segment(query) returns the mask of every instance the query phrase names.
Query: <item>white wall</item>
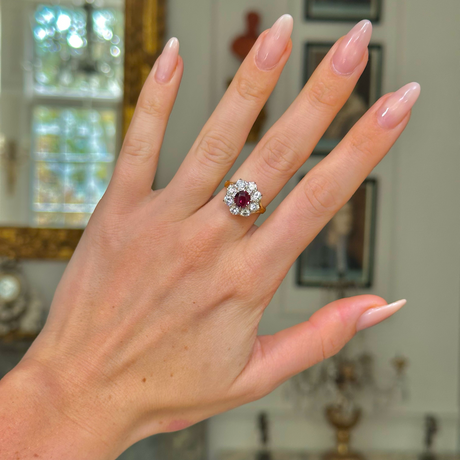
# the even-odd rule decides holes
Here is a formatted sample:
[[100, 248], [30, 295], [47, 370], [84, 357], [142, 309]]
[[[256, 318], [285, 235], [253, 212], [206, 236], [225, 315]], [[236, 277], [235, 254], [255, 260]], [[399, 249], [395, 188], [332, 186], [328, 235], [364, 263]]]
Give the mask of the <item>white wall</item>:
[[[386, 0], [384, 20], [375, 30], [374, 41], [385, 43], [385, 70], [384, 91], [392, 91], [407, 82], [417, 80], [422, 84], [422, 95], [407, 131], [390, 154], [379, 166], [374, 176], [380, 178], [380, 188], [375, 292], [391, 300], [408, 297], [409, 304], [394, 318], [361, 336], [365, 346], [378, 355], [378, 362], [384, 370], [396, 352], [405, 354], [410, 360], [409, 375], [411, 398], [404, 406], [397, 406], [384, 414], [368, 416], [357, 430], [353, 444], [363, 450], [420, 450], [422, 443], [423, 415], [429, 411], [441, 417], [441, 430], [437, 446], [441, 450], [456, 450], [458, 434], [459, 346], [458, 339], [460, 285], [460, 182], [457, 177], [460, 167], [458, 132], [458, 115], [460, 62], [458, 52], [460, 40], [460, 2], [456, 0]], [[255, 7], [263, 13], [263, 27], [267, 29], [278, 16], [287, 11], [296, 17], [293, 57], [269, 105], [269, 124], [279, 116], [300, 89], [303, 44], [306, 39], [335, 39], [346, 32], [351, 24], [307, 24], [301, 20], [301, 0], [270, 1], [266, 0], [169, 0], [168, 34], [178, 36], [181, 41], [181, 53], [185, 61], [185, 73], [182, 86], [167, 134], [158, 171], [157, 186], [162, 187], [169, 181], [225, 88], [225, 83], [238, 66], [229, 51], [229, 39], [243, 31], [243, 11]], [[237, 449], [258, 446], [254, 420], [259, 409], [267, 410], [273, 420], [273, 445], [280, 448], [322, 450], [332, 446], [332, 436], [319, 413], [312, 413], [307, 417], [295, 412], [281, 389], [265, 399], [214, 418], [210, 422], [210, 442], [211, 458], [216, 460], [221, 449]], [[297, 291], [291, 273], [269, 307], [260, 327], [261, 333], [270, 333], [304, 320], [329, 299], [318, 290]], [[40, 288], [47, 301], [51, 298], [65, 264], [50, 262], [28, 262], [24, 264], [31, 281]], [[237, 165], [251, 152], [246, 146]]]

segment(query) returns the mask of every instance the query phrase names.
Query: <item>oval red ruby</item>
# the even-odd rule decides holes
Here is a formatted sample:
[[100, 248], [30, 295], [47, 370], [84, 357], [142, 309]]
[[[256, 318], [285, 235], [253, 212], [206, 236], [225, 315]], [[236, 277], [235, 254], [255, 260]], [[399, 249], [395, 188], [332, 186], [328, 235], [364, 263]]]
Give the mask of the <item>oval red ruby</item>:
[[237, 206], [243, 208], [247, 206], [250, 202], [250, 195], [248, 192], [244, 191], [239, 191], [235, 196], [234, 201]]

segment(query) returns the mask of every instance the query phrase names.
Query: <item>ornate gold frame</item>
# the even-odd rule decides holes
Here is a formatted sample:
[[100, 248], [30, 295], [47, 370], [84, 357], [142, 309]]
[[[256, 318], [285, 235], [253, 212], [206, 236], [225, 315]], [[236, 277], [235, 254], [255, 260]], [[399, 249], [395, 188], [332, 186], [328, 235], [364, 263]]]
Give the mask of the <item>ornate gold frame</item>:
[[[160, 53], [164, 37], [166, 12], [166, 0], [126, 0], [125, 13], [125, 68], [123, 114], [123, 133], [125, 133], [131, 121], [140, 91], [156, 59]], [[53, 259], [68, 260], [73, 253], [83, 232], [83, 230], [65, 229], [22, 228], [10, 227], [0, 227], [0, 256], [21, 259]]]

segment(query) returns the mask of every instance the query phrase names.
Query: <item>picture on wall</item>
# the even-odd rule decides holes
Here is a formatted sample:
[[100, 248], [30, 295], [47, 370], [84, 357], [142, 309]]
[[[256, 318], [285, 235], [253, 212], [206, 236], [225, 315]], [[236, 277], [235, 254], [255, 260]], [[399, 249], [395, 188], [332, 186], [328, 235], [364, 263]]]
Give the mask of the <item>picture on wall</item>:
[[[329, 127], [315, 149], [314, 154], [325, 155], [333, 149], [355, 124], [378, 99], [381, 95], [382, 66], [383, 54], [381, 45], [369, 45], [369, 61], [353, 92], [350, 97]], [[333, 45], [332, 43], [307, 43], [305, 49], [304, 76], [304, 84], [305, 84], [326, 55]]]
[[375, 23], [380, 20], [382, 6], [382, 0], [305, 0], [306, 16], [307, 20], [336, 21], [348, 21], [352, 22], [364, 19], [368, 19]]
[[322, 287], [332, 287], [340, 283], [357, 288], [370, 287], [372, 283], [375, 245], [376, 205], [377, 199], [377, 183], [375, 179], [367, 179], [360, 187], [350, 200], [333, 218], [302, 253], [297, 261], [297, 284], [301, 286]]

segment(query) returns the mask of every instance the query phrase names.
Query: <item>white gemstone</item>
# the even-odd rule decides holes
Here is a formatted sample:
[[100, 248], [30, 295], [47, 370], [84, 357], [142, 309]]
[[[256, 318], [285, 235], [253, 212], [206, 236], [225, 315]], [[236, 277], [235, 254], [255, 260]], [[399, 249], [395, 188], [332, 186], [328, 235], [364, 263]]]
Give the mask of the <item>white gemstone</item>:
[[249, 209], [244, 209], [240, 212], [241, 216], [247, 217], [250, 216], [251, 213]]
[[245, 181], [241, 179], [239, 179], [236, 183], [236, 185], [237, 189], [241, 191], [242, 190], [246, 189], [246, 188], [248, 185], [249, 184]]
[[238, 188], [234, 185], [229, 185], [229, 187], [227, 189], [227, 194], [231, 195], [235, 195], [238, 191]]
[[238, 215], [240, 212], [238, 208], [238, 207], [235, 206], [230, 208], [230, 212], [234, 215]]
[[254, 203], [251, 203], [249, 207], [251, 212], [254, 212], [259, 210], [260, 209], [260, 205], [258, 203], [252, 202]]
[[262, 195], [259, 191], [255, 191], [252, 195], [252, 199], [256, 201], [260, 201], [262, 197]]
[[255, 182], [249, 182], [248, 185], [248, 189], [251, 193], [252, 192], [257, 190], [257, 186]]
[[232, 196], [228, 195], [226, 195], [224, 199], [224, 201], [228, 206], [232, 206], [230, 205], [234, 204], [234, 198]]

